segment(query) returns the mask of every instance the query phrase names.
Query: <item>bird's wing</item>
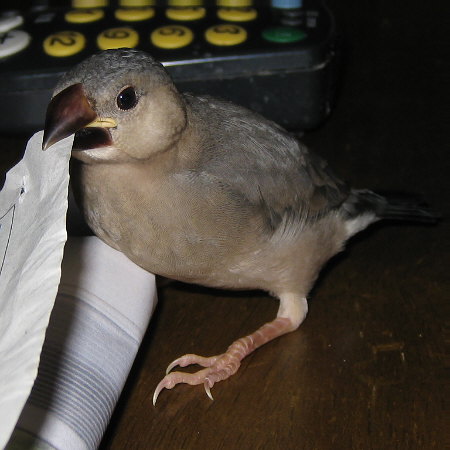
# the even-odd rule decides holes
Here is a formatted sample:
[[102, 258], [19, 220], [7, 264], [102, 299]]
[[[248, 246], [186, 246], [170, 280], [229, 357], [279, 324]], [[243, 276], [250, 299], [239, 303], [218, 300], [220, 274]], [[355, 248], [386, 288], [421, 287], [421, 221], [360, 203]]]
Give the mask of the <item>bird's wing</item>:
[[324, 160], [310, 152], [290, 134], [274, 123], [240, 106], [207, 97], [187, 97], [199, 127], [203, 128], [206, 139], [203, 145], [202, 159], [199, 168], [203, 175], [215, 180], [252, 205], [260, 208], [271, 229], [275, 229], [289, 215], [291, 219], [304, 221], [312, 220], [339, 206], [348, 196], [348, 187], [333, 174]]

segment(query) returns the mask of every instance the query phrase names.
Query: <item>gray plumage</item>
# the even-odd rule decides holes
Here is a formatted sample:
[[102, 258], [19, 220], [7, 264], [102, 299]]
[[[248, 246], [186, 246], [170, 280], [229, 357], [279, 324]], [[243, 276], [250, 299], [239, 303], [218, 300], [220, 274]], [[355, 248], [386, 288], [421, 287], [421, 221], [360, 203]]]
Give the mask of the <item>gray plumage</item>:
[[[260, 342], [252, 334], [252, 346], [240, 359], [264, 342], [298, 327], [307, 312], [306, 297], [323, 264], [342, 249], [347, 239], [371, 223], [395, 212], [395, 217], [402, 217], [402, 204], [391, 207], [387, 199], [369, 191], [352, 190], [332, 174], [325, 161], [310, 152], [290, 134], [274, 123], [242, 107], [217, 99], [178, 93], [165, 69], [148, 55], [137, 51], [121, 49], [101, 53], [90, 58], [65, 75], [57, 86], [47, 119], [45, 145], [76, 131], [75, 149], [80, 141], [82, 150], [74, 150], [73, 185], [88, 224], [99, 237], [147, 270], [171, 278], [210, 286], [245, 289], [261, 288], [280, 298], [280, 309], [276, 320], [271, 323], [278, 331], [273, 335], [263, 327], [259, 330], [268, 338]], [[215, 365], [206, 376], [201, 375], [197, 381], [208, 389], [221, 378], [216, 374], [224, 367], [232, 373], [228, 363]], [[118, 96], [127, 87], [136, 93], [136, 104], [125, 110], [118, 107]], [[67, 120], [61, 110], [75, 108], [80, 118], [63, 132], [54, 130]], [[191, 380], [176, 372], [165, 377], [157, 390]], [[433, 216], [425, 210], [418, 210], [408, 205], [408, 218]], [[189, 359], [175, 362], [181, 365], [198, 361]], [[95, 115], [94, 128], [85, 128]], [[79, 94], [85, 99], [82, 109], [79, 103]]]

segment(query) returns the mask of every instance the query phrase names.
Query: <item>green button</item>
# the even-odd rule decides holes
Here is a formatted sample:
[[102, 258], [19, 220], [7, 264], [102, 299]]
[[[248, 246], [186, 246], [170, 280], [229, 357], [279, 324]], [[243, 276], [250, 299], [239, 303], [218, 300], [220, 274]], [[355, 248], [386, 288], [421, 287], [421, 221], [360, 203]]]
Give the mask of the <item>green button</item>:
[[300, 41], [306, 38], [307, 36], [305, 32], [297, 28], [291, 27], [283, 27], [273, 27], [265, 29], [262, 33], [262, 37], [266, 40], [271, 42], [282, 43], [291, 43]]

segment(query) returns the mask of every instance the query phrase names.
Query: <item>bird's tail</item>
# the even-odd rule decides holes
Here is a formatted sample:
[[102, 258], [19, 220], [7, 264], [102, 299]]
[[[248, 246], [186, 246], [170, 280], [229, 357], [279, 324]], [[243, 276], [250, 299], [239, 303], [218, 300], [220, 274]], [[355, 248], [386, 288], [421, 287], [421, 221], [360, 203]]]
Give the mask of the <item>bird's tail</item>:
[[442, 217], [427, 205], [420, 197], [408, 194], [378, 194], [368, 190], [352, 190], [348, 198], [341, 207], [341, 211], [343, 211], [348, 227], [349, 235], [353, 235], [375, 221], [386, 219], [391, 220], [406, 221], [427, 224], [434, 224]]
[[423, 199], [415, 195], [403, 194], [387, 194], [384, 198], [388, 201], [385, 207], [380, 213], [380, 218], [384, 219], [397, 220], [416, 222], [427, 224], [434, 224], [438, 222], [441, 217], [441, 215], [431, 208]]

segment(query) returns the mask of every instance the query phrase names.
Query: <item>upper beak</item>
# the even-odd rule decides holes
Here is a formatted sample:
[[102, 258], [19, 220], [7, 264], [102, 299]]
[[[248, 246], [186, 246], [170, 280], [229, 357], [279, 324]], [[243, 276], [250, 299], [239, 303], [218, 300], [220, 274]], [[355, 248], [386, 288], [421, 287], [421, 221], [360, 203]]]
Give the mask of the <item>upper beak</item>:
[[47, 110], [44, 133], [42, 149], [45, 150], [54, 144], [83, 128], [90, 127], [109, 128], [117, 125], [113, 119], [107, 118], [99, 118], [90, 105], [81, 84], [78, 83], [68, 87], [53, 97], [48, 106]]

